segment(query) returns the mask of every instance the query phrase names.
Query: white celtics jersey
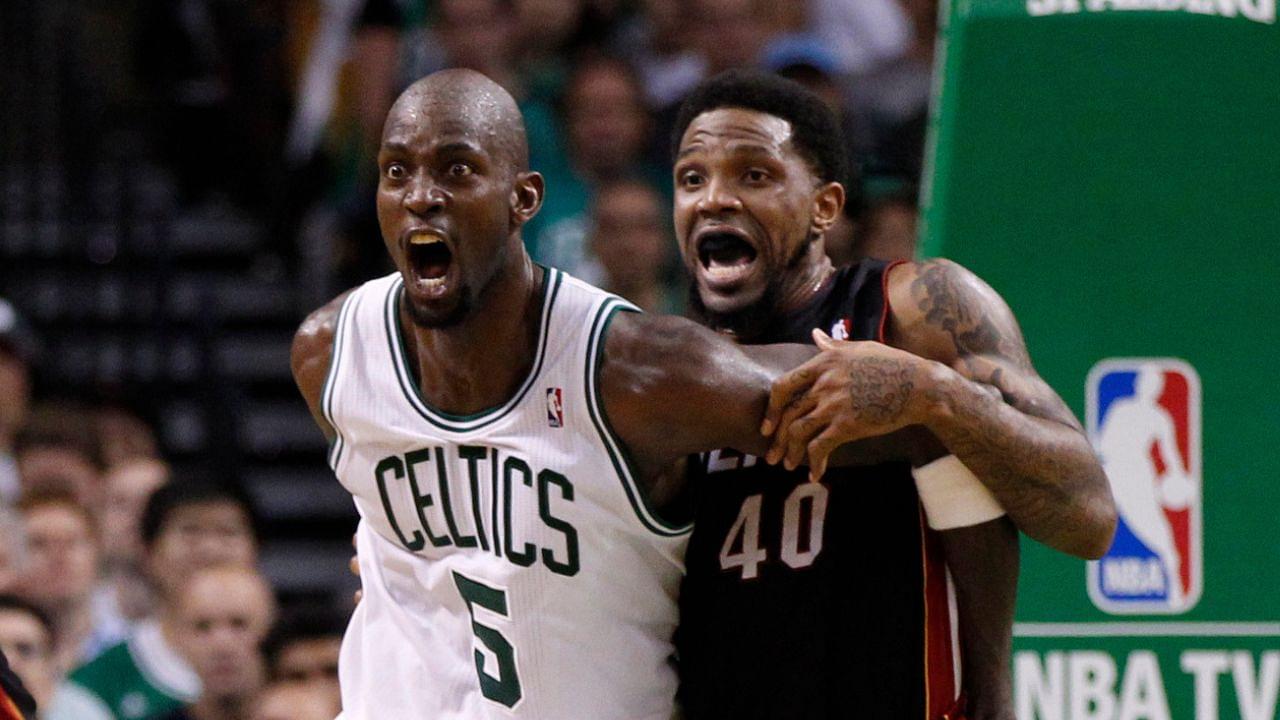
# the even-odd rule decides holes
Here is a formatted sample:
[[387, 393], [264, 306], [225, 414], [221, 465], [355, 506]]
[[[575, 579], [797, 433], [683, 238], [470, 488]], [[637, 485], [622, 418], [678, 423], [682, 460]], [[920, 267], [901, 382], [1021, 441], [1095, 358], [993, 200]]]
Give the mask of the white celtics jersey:
[[352, 493], [361, 518], [356, 539], [364, 594], [343, 641], [340, 665], [344, 720], [503, 718], [663, 718], [671, 717], [677, 683], [671, 660], [687, 528], [668, 527], [649, 511], [601, 411], [596, 375], [602, 336], [614, 312], [630, 307], [621, 300], [553, 269], [545, 274], [539, 341], [532, 369], [516, 394], [500, 407], [463, 418], [432, 408], [421, 396], [406, 361], [397, 310], [403, 285], [397, 274], [370, 282], [350, 294], [339, 314], [332, 363], [322, 398], [325, 415], [338, 432], [329, 460], [342, 484]]

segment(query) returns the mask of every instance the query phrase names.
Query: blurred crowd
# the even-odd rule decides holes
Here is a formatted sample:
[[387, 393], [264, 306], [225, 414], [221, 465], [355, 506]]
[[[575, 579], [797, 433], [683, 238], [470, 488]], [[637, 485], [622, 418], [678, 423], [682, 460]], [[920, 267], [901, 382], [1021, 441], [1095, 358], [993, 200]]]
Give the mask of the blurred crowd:
[[[524, 233], [532, 257], [623, 295], [649, 310], [679, 312], [684, 304], [683, 278], [669, 230], [671, 127], [683, 96], [701, 80], [731, 67], [761, 67], [791, 78], [818, 92], [840, 115], [855, 175], [846, 221], [829, 239], [829, 251], [839, 263], [864, 255], [891, 257], [911, 256], [915, 242], [915, 196], [920, 177], [932, 64], [936, 3], [931, 0], [813, 0], [781, 3], [756, 0], [440, 0], [425, 4], [367, 0], [353, 2], [348, 18], [323, 17], [302, 73], [317, 88], [327, 78], [330, 92], [311, 92], [296, 110], [288, 144], [295, 160], [315, 160], [336, 142], [348, 152], [325, 157], [330, 167], [338, 159], [348, 186], [330, 224], [333, 270], [349, 284], [370, 276], [384, 261], [369, 197], [376, 179], [374, 160], [383, 117], [399, 90], [416, 78], [443, 67], [469, 66], [499, 81], [519, 100], [531, 141], [531, 166], [545, 175], [549, 191], [541, 211]], [[338, 53], [324, 47], [326, 23], [349, 23], [347, 65], [324, 62]], [[322, 111], [320, 98], [333, 99]]]
[[[655, 311], [682, 312], [687, 291], [671, 231], [671, 128], [680, 100], [697, 82], [727, 68], [750, 66], [776, 71], [817, 91], [840, 115], [853, 168], [845, 220], [827, 240], [834, 261], [913, 255], [936, 21], [936, 0], [125, 0], [110, 3], [62, 0], [51, 5], [76, 16], [75, 53], [83, 81], [81, 113], [93, 113], [95, 133], [73, 133], [58, 162], [97, 142], [97, 152], [129, 153], [165, 168], [186, 208], [231, 204], [270, 227], [270, 247], [318, 299], [389, 270], [374, 214], [375, 159], [383, 118], [398, 92], [416, 78], [443, 67], [475, 68], [502, 83], [518, 100], [527, 123], [533, 168], [547, 176], [545, 207], [524, 232], [530, 254]], [[45, 720], [178, 718], [280, 720], [332, 719], [337, 710], [337, 651], [348, 608], [281, 607], [258, 568], [259, 526], [247, 493], [226, 478], [173, 470], [152, 427], [120, 407], [71, 405], [31, 396], [39, 343], [11, 305], [0, 299], [0, 647], [38, 700]]]
[[37, 702], [42, 720], [153, 719], [331, 720], [338, 712], [337, 657], [346, 617], [343, 610], [301, 606], [280, 613], [270, 585], [257, 568], [258, 518], [246, 493], [232, 481], [191, 471], [178, 474], [160, 457], [152, 430], [123, 410], [32, 402], [30, 375], [37, 350], [34, 338], [8, 302], [0, 300], [0, 648]]
[[[683, 95], [700, 80], [727, 68], [750, 66], [774, 70], [815, 90], [839, 112], [857, 176], [847, 224], [832, 237], [832, 254], [840, 260], [862, 254], [900, 254], [915, 241], [910, 223], [921, 167], [936, 27], [936, 0], [235, 0], [123, 0], [111, 3], [59, 0], [59, 4], [89, 8], [57, 36], [72, 38], [77, 85], [61, 116], [86, 115], [99, 132], [86, 134], [67, 119], [67, 140], [161, 164], [189, 206], [235, 207], [257, 215], [269, 228], [274, 250], [305, 266], [319, 296], [369, 278], [387, 269], [373, 214], [374, 159], [384, 116], [400, 89], [433, 70], [458, 66], [476, 69], [499, 81], [518, 99], [527, 124], [534, 168], [545, 174], [549, 190], [542, 210], [524, 234], [532, 256], [613, 290], [630, 291], [647, 308], [680, 310], [684, 297], [666, 222], [640, 223], [641, 216], [667, 217], [672, 122]], [[635, 224], [648, 232], [615, 232]]]

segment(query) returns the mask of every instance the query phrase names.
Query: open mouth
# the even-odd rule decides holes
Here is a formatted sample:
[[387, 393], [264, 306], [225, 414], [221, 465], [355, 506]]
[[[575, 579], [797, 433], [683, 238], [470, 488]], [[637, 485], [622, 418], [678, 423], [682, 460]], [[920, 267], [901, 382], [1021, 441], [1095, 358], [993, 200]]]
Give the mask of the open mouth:
[[430, 285], [443, 283], [452, 262], [452, 252], [441, 236], [430, 232], [418, 232], [410, 236], [407, 247], [407, 258], [414, 273], [418, 278]]
[[718, 283], [727, 283], [740, 279], [748, 273], [757, 257], [757, 250], [739, 232], [712, 230], [704, 233], [698, 238], [697, 253], [700, 264], [708, 278]]

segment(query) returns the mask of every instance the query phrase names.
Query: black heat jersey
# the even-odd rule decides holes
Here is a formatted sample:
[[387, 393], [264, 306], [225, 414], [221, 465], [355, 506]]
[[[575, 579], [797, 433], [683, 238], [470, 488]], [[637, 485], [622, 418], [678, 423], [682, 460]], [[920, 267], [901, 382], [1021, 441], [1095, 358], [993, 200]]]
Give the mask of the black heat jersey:
[[[947, 586], [940, 548], [926, 527], [908, 463], [829, 469], [821, 484], [808, 483], [806, 467], [793, 472], [729, 450], [690, 459], [698, 505], [687, 555], [687, 575], [682, 588], [678, 642], [682, 702], [689, 719], [750, 718], [897, 720], [936, 720], [950, 710], [957, 693]], [[779, 324], [765, 341], [811, 343], [810, 330], [820, 328], [838, 339], [881, 340], [886, 306], [883, 281], [887, 263], [867, 260], [841, 271], [809, 308]]]

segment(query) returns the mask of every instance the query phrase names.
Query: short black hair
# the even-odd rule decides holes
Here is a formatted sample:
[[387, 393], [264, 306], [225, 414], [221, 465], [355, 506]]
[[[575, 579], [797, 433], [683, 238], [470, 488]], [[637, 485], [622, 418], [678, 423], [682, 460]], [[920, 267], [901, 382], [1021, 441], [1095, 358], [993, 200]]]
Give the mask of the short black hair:
[[221, 480], [202, 474], [189, 474], [179, 477], [155, 490], [148, 499], [143, 511], [140, 523], [141, 536], [145, 547], [150, 548], [158, 537], [172, 514], [178, 509], [192, 505], [219, 503], [230, 503], [239, 506], [245, 514], [255, 541], [259, 541], [258, 522], [251, 499], [242, 486], [235, 482]]
[[323, 603], [292, 608], [284, 613], [268, 637], [265, 646], [268, 663], [273, 672], [281, 654], [290, 645], [297, 642], [334, 638], [342, 638], [349, 622], [351, 613]]
[[794, 81], [769, 73], [754, 70], [732, 69], [719, 74], [703, 82], [692, 90], [679, 109], [671, 140], [672, 158], [677, 156], [683, 135], [693, 120], [703, 113], [722, 108], [740, 108], [765, 113], [788, 121], [792, 127], [792, 143], [809, 163], [822, 182], [837, 182], [847, 186], [850, 175], [847, 151], [839, 121], [834, 112], [815, 94]]

